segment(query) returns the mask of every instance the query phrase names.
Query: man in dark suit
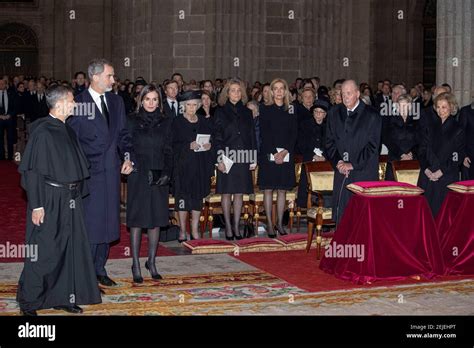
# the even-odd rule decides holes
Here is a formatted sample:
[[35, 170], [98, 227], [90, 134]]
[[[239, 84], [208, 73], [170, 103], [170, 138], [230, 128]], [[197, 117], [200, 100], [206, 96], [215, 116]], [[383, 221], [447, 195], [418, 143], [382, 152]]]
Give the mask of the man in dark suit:
[[25, 92], [24, 104], [25, 120], [27, 122], [31, 122], [32, 119], [35, 119], [34, 114], [34, 106], [36, 95], [36, 83], [34, 79], [30, 79], [27, 83], [27, 89]]
[[326, 140], [326, 157], [332, 164], [335, 171], [333, 189], [333, 219], [339, 223], [351, 195], [350, 191], [345, 186], [356, 181], [378, 181], [379, 150], [380, 146], [382, 126], [382, 120], [377, 111], [360, 100], [360, 92], [357, 83], [353, 80], [346, 80], [342, 86], [342, 93], [343, 103], [330, 108], [327, 119]]
[[16, 123], [15, 100], [15, 92], [8, 91], [8, 87], [5, 80], [1, 79], [0, 82], [0, 160], [5, 160], [4, 134], [5, 130], [7, 134], [7, 150], [8, 160], [13, 160], [13, 146], [16, 142]]
[[31, 122], [33, 122], [37, 119], [42, 118], [48, 116], [49, 112], [49, 109], [46, 102], [46, 98], [44, 85], [40, 82], [36, 82], [36, 94], [32, 101], [33, 105], [33, 114], [31, 120]]
[[181, 114], [176, 97], [178, 94], [178, 90], [179, 86], [177, 81], [172, 80], [168, 80], [164, 85], [164, 92], [166, 97], [163, 102], [163, 113], [168, 117], [174, 117]]
[[[108, 277], [105, 267], [108, 256], [110, 243], [120, 239], [120, 174], [129, 175], [133, 169], [131, 154], [131, 138], [126, 126], [126, 117], [123, 99], [119, 96], [111, 92], [114, 81], [114, 69], [111, 63], [104, 59], [95, 59], [89, 64], [88, 71], [90, 82], [90, 87], [75, 98], [77, 105], [75, 113], [68, 123], [75, 130], [80, 144], [90, 164], [90, 178], [87, 182], [90, 194], [84, 200], [84, 217], [98, 282], [105, 286], [116, 286], [115, 282]], [[124, 161], [121, 166], [122, 157]]]
[[389, 84], [384, 84], [382, 87], [382, 93], [376, 95], [375, 100], [375, 107], [380, 111], [383, 103], [389, 104], [389, 103], [391, 99], [391, 88]]

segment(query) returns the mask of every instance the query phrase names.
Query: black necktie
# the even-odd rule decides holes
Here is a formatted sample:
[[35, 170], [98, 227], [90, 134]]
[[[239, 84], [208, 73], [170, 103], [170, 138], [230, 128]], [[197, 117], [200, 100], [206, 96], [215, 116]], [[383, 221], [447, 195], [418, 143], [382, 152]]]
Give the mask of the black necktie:
[[175, 116], [176, 114], [176, 110], [174, 104], [176, 103], [173, 101], [170, 103], [172, 104], [171, 108], [171, 112], [172, 111]]
[[109, 113], [106, 104], [105, 105], [104, 95], [101, 95], [100, 97], [101, 101], [101, 105], [102, 113], [106, 120], [109, 127]]
[[356, 111], [351, 111], [349, 109], [347, 115], [348, 113], [348, 117], [351, 117], [355, 112]]

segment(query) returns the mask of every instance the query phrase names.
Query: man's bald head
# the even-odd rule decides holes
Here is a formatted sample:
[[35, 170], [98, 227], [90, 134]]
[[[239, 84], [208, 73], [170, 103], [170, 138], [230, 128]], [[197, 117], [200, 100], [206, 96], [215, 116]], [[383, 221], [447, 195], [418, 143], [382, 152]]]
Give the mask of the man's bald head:
[[347, 109], [353, 109], [357, 103], [358, 99], [359, 101], [360, 93], [359, 88], [357, 83], [353, 80], [346, 80], [342, 85], [341, 89], [343, 102]]

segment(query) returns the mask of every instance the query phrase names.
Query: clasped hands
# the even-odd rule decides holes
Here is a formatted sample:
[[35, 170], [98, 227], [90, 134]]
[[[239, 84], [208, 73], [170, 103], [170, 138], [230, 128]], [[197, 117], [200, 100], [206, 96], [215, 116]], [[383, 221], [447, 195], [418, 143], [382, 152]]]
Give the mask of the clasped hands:
[[435, 172], [432, 172], [430, 169], [426, 168], [424, 173], [430, 180], [431, 181], [437, 181], [443, 176], [443, 172], [440, 169]]
[[354, 169], [352, 164], [341, 160], [339, 160], [336, 167], [340, 174], [342, 174], [348, 177], [350, 173], [350, 171]]
[[283, 164], [285, 156], [289, 153], [285, 148], [284, 150], [283, 150], [279, 152], [274, 155], [275, 163], [278, 164]]
[[413, 156], [412, 152], [408, 152], [410, 153], [404, 154], [401, 155], [401, 159], [402, 161], [405, 160], [413, 160]]
[[6, 120], [10, 119], [11, 116], [9, 115], [1, 115], [0, 118], [2, 120]]

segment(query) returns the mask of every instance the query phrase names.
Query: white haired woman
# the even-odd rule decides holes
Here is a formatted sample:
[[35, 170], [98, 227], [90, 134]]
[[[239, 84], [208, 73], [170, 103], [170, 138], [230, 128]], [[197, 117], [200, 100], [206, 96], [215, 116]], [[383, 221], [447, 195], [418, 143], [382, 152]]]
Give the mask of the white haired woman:
[[175, 209], [178, 213], [180, 229], [179, 242], [184, 242], [187, 238], [187, 231], [186, 231], [188, 212], [192, 213], [191, 232], [191, 239], [199, 239], [198, 230], [200, 214], [202, 208], [203, 200], [210, 192], [210, 168], [213, 162], [210, 156], [211, 142], [201, 143], [197, 143], [197, 135], [211, 135], [210, 119], [203, 116], [198, 116], [197, 111], [201, 105], [201, 92], [197, 91], [186, 91], [179, 98], [179, 106], [182, 116], [174, 117], [172, 126], [173, 138], [173, 152], [174, 156], [173, 177], [172, 183], [175, 200]]

